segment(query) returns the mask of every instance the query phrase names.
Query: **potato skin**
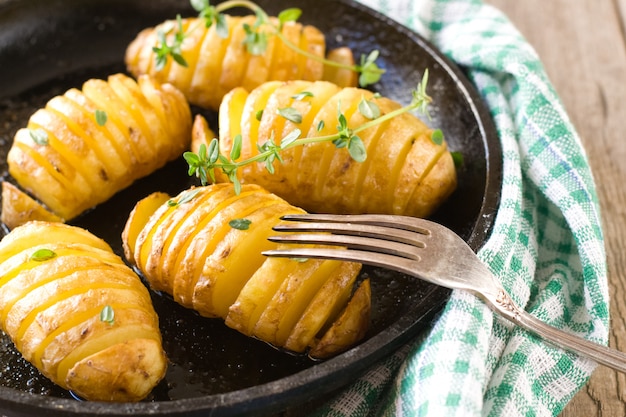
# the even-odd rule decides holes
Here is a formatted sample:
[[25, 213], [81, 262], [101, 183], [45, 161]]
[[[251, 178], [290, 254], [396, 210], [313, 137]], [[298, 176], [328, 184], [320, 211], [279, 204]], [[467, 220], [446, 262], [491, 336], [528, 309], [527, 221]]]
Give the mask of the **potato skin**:
[[[345, 315], [358, 315], [359, 332], [354, 327], [332, 325], [346, 309], [361, 266], [355, 263], [309, 259], [304, 262], [280, 258], [266, 258], [260, 253], [278, 246], [267, 238], [284, 215], [304, 212], [254, 184], [243, 184], [240, 194], [236, 194], [231, 183], [189, 189], [157, 207], [153, 204], [164, 199], [156, 193], [139, 201], [127, 221], [123, 234], [125, 253], [129, 261], [140, 270], [153, 289], [171, 294], [176, 302], [205, 316], [224, 319], [227, 325], [245, 334], [294, 352], [304, 353], [326, 335], [327, 329], [333, 329], [333, 340], [343, 340], [323, 351], [325, 356], [331, 356], [349, 348], [363, 338], [369, 325], [370, 297], [361, 297], [361, 310], [350, 309]], [[250, 221], [244, 229], [232, 223], [242, 220]]]
[[[457, 180], [454, 163], [445, 141], [438, 145], [432, 138], [432, 130], [413, 114], [405, 113], [357, 133], [367, 148], [367, 159], [361, 163], [354, 161], [345, 149], [338, 149], [331, 142], [311, 143], [281, 152], [283, 162], [274, 161], [274, 174], [268, 173], [263, 163], [253, 163], [238, 170], [241, 182], [258, 184], [307, 211], [343, 214], [380, 213], [426, 217], [433, 213], [456, 188]], [[372, 92], [357, 88], [342, 88], [325, 81], [267, 82], [249, 92], [241, 88], [234, 89], [225, 96], [219, 112], [219, 137], [221, 153], [228, 155], [235, 137], [241, 134], [243, 146], [240, 159], [244, 160], [258, 154], [258, 146], [273, 138], [276, 143], [295, 129], [300, 129], [303, 137], [315, 137], [337, 134], [338, 108], [346, 118], [350, 129], [355, 129], [370, 121], [357, 109], [361, 100], [373, 100], [383, 115], [399, 108], [400, 104], [384, 97], [375, 97]], [[192, 150], [196, 151], [201, 144], [211, 140], [200, 117], [196, 116], [193, 129]], [[289, 120], [279, 114], [278, 109], [293, 108], [303, 117], [301, 122]], [[217, 181], [229, 181], [226, 176], [218, 174]], [[311, 93], [301, 99], [304, 92]]]
[[[190, 35], [182, 42], [181, 53], [187, 63], [187, 67], [180, 65], [169, 58], [167, 63], [162, 69], [157, 69], [152, 48], [159, 44], [158, 36], [159, 30], [172, 35], [178, 23], [170, 19], [154, 27], [143, 29], [127, 47], [125, 58], [128, 71], [136, 76], [140, 74], [150, 74], [163, 82], [169, 82], [181, 90], [192, 104], [210, 109], [217, 110], [224, 95], [233, 88], [241, 86], [250, 90], [267, 81], [274, 80], [318, 80], [323, 78], [325, 69], [323, 63], [296, 53], [275, 36], [268, 36], [267, 50], [262, 55], [253, 55], [248, 52], [244, 43], [245, 33], [243, 28], [245, 24], [253, 26], [255, 22], [255, 16], [235, 16], [225, 15], [229, 31], [229, 38], [221, 38], [216, 31], [216, 25], [206, 28], [204, 21], [198, 18], [181, 19], [183, 30]], [[299, 46], [312, 55], [324, 57], [326, 47], [324, 35], [315, 27], [294, 22], [286, 22], [282, 28], [282, 34], [294, 44]], [[356, 82], [356, 77], [341, 71], [333, 71], [327, 76], [336, 77], [346, 82]], [[343, 53], [335, 54], [330, 58], [343, 62], [350, 61], [351, 51], [345, 49]], [[270, 25], [262, 25], [260, 31], [271, 33]], [[270, 18], [275, 25], [277, 18]]]
[[[13, 341], [22, 355], [53, 382], [87, 400], [102, 401], [139, 401], [146, 397], [164, 376], [167, 368], [167, 360], [163, 350], [157, 316], [152, 306], [149, 293], [138, 277], [111, 249], [105, 242], [83, 229], [61, 223], [33, 221], [16, 228], [0, 242], [0, 325]], [[106, 306], [110, 307], [114, 315], [112, 320], [104, 321], [100, 314]], [[50, 257], [35, 257], [44, 249], [53, 253]]]
[[[180, 91], [168, 84], [160, 84], [148, 76], [141, 77], [136, 81], [122, 74], [113, 74], [106, 80], [91, 79], [83, 84], [82, 90], [72, 89], [49, 100], [45, 107], [38, 110], [30, 117], [28, 125], [17, 132], [7, 158], [10, 173], [19, 186], [48, 208], [56, 216], [69, 221], [84, 211], [104, 201], [136, 180], [153, 172], [181, 154], [190, 144], [191, 115], [189, 105]], [[106, 114], [106, 121], [101, 125], [96, 113]]]

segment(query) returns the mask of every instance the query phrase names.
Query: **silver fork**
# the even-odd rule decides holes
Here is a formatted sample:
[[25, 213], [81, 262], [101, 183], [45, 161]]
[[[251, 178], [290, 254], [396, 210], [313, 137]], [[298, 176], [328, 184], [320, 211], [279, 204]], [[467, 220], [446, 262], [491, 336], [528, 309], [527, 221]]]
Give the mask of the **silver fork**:
[[294, 221], [278, 225], [274, 229], [281, 232], [298, 232], [269, 237], [274, 242], [341, 246], [341, 248], [303, 247], [271, 250], [263, 252], [267, 256], [332, 259], [352, 261], [398, 271], [444, 287], [468, 291], [481, 299], [498, 314], [555, 346], [574, 352], [626, 374], [626, 354], [563, 331], [547, 324], [518, 307], [505, 290], [462, 238], [448, 228], [431, 221], [409, 217], [385, 215], [343, 215], [307, 214], [284, 216], [284, 220]]

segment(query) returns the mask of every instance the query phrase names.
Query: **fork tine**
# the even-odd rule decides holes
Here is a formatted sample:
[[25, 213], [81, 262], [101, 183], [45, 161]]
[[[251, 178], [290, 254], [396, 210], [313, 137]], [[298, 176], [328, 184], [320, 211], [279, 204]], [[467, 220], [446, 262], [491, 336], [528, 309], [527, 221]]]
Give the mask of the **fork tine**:
[[[290, 223], [283, 223], [276, 225], [273, 229], [280, 232], [326, 232], [336, 234], [371, 237], [380, 239], [389, 242], [389, 241], [398, 242], [422, 248], [426, 246], [424, 241], [429, 235], [400, 228], [401, 229], [377, 224], [348, 222], [338, 223], [340, 222], [318, 222], [308, 219], [303, 222], [299, 222], [299, 217], [296, 222]], [[292, 220], [291, 216], [285, 216], [283, 220]]]
[[413, 273], [410, 265], [413, 261], [392, 255], [358, 250], [333, 249], [319, 248], [296, 248], [292, 249], [279, 249], [263, 251], [263, 255], [271, 257], [306, 258], [327, 259], [354, 262], [395, 270], [402, 273], [409, 274]]
[[370, 252], [380, 252], [398, 256], [416, 261], [420, 261], [420, 257], [417, 252], [419, 250], [415, 245], [396, 242], [394, 241], [382, 241], [379, 239], [369, 237], [323, 234], [318, 233], [314, 234], [294, 234], [274, 236], [270, 236], [269, 240], [274, 242], [285, 243], [318, 244], [340, 246]]
[[286, 220], [304, 222], [348, 223], [381, 226], [390, 227], [396, 229], [412, 231], [424, 235], [430, 235], [431, 233], [428, 227], [432, 227], [433, 222], [423, 219], [406, 216], [374, 214], [341, 215], [325, 214], [294, 214], [282, 216], [282, 219]]

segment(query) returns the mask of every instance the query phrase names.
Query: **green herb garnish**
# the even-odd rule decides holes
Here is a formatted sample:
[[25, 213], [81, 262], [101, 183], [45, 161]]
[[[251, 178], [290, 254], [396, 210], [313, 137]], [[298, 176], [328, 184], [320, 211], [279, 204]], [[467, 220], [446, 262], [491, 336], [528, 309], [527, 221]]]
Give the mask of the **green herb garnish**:
[[299, 124], [302, 122], [302, 114], [296, 109], [292, 107], [288, 107], [286, 108], [278, 109], [277, 111], [279, 115], [280, 115], [286, 119], [294, 123]]
[[242, 230], [248, 230], [252, 222], [248, 219], [243, 218], [241, 219], [233, 219], [229, 221], [229, 226], [230, 226], [235, 229]]
[[57, 255], [54, 251], [51, 250], [46, 248], [42, 248], [32, 253], [29, 259], [36, 262], [42, 262], [51, 259], [55, 258]]
[[431, 136], [431, 140], [437, 145], [442, 145], [444, 141], [444, 137], [443, 133], [440, 129], [436, 129], [432, 132]]
[[180, 194], [178, 199], [176, 200], [172, 199], [168, 200], [167, 204], [171, 207], [175, 207], [186, 203], [189, 202], [194, 199], [197, 194], [202, 190], [198, 188], [194, 189], [187, 190]]
[[29, 129], [29, 132], [30, 136], [37, 145], [46, 146], [49, 144], [49, 140], [47, 132], [43, 129], [41, 128], [37, 128], [39, 129]]
[[113, 325], [114, 323], [115, 313], [113, 308], [109, 305], [105, 305], [101, 311], [99, 317], [101, 321], [110, 324], [108, 325]]
[[105, 111], [98, 109], [95, 112], [95, 117], [96, 121], [99, 126], [103, 126], [106, 124], [107, 120], [107, 114]]

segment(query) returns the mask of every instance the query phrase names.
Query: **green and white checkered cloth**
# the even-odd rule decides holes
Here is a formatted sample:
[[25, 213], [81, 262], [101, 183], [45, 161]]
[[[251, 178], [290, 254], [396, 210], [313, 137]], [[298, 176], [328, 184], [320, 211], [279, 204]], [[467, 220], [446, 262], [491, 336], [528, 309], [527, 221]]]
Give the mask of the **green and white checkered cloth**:
[[[606, 262], [597, 195], [585, 154], [578, 137], [534, 50], [500, 11], [477, 0], [360, 0], [365, 4], [386, 14], [423, 35], [454, 61], [468, 68], [470, 78], [489, 106], [500, 136], [504, 155], [504, 175], [501, 204], [491, 237], [478, 254], [501, 281], [517, 303], [539, 318], [555, 326], [603, 344], [608, 340], [608, 297]], [[556, 415], [586, 382], [595, 366], [592, 362], [553, 348], [496, 316], [479, 300], [465, 292], [455, 291], [442, 315], [429, 332], [369, 372], [336, 398], [315, 412], [316, 416], [550, 416]]]

